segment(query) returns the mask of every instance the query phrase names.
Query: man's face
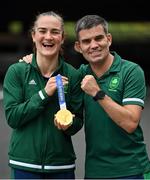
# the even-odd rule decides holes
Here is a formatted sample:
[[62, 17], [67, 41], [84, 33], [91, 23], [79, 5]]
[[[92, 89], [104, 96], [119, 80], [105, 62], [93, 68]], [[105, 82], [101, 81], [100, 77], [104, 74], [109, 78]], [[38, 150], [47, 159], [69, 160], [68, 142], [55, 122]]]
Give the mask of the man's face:
[[110, 34], [106, 34], [104, 31], [103, 27], [100, 25], [93, 27], [89, 29], [85, 29], [80, 31], [79, 34], [79, 40], [75, 45], [75, 49], [78, 49], [79, 52], [82, 53], [82, 54], [87, 61], [92, 64], [95, 63], [100, 63], [105, 60], [109, 53], [109, 46], [111, 45], [111, 41], [112, 39]]

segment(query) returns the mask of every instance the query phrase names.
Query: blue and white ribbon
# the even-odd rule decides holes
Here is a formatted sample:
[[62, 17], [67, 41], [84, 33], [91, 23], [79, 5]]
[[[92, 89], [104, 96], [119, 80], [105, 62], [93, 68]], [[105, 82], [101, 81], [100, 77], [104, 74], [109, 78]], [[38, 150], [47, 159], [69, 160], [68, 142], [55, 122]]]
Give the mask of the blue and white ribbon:
[[60, 109], [66, 109], [66, 104], [65, 99], [64, 88], [61, 76], [59, 73], [56, 77], [56, 81], [58, 93], [58, 97], [59, 101]]

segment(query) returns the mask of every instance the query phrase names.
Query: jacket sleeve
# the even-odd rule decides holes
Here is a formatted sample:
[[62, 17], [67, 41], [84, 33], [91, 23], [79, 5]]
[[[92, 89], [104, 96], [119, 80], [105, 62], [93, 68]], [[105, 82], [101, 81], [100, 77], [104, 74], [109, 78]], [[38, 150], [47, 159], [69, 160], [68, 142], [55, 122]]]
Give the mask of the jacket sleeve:
[[4, 98], [3, 100], [5, 113], [6, 119], [10, 127], [14, 128], [15, 129], [19, 128], [23, 126], [31, 121], [36, 120], [36, 117], [43, 111], [44, 107], [48, 100], [48, 97], [45, 92], [44, 89], [37, 93], [33, 95], [30, 99], [24, 100], [24, 90], [23, 86], [24, 80], [23, 73], [25, 72], [21, 72], [21, 70], [18, 71], [18, 68], [16, 68], [17, 64], [10, 66], [5, 76], [3, 86], [3, 90]]
[[144, 103], [146, 95], [146, 88], [145, 77], [143, 69], [138, 65], [134, 65], [136, 66], [131, 67], [126, 74], [124, 78], [124, 91], [122, 103], [124, 105], [132, 104], [142, 106], [140, 107], [144, 108]]
[[80, 73], [78, 73], [77, 76], [72, 77], [72, 78], [71, 82], [72, 81], [70, 90], [69, 103], [68, 107], [67, 108], [76, 116], [73, 119], [73, 124], [64, 132], [67, 133], [69, 135], [74, 135], [76, 133], [82, 128], [83, 124], [83, 94], [82, 90], [80, 86], [81, 86], [81, 80], [82, 78]]

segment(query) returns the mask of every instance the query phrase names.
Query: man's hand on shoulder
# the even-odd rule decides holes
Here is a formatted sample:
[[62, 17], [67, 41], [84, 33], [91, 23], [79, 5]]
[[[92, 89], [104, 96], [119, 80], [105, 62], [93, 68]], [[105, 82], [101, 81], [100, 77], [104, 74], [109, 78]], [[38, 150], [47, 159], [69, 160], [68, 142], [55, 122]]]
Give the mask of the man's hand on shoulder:
[[23, 61], [27, 63], [31, 63], [32, 62], [32, 58], [33, 54], [31, 54], [23, 56], [20, 60], [19, 58], [19, 62], [23, 62]]

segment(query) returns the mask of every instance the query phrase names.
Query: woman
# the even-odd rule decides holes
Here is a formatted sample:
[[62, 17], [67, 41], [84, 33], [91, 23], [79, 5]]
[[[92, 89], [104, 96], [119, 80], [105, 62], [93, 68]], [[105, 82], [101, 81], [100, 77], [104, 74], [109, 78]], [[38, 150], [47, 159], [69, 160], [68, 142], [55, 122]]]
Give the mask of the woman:
[[[32, 58], [32, 63], [28, 64], [24, 62], [14, 64], [10, 66], [6, 74], [3, 87], [4, 89], [4, 105], [7, 123], [13, 130], [13, 131], [10, 143], [9, 154], [9, 165], [12, 171], [12, 178], [17, 179], [29, 179], [33, 178], [40, 179], [74, 179], [75, 159], [76, 159], [71, 139], [72, 134], [73, 135], [81, 129], [83, 124], [82, 119], [82, 95], [80, 87], [81, 76], [77, 70], [65, 62], [63, 57], [61, 54], [61, 47], [64, 41], [64, 29], [63, 20], [61, 16], [52, 11], [44, 13], [38, 15], [31, 30], [32, 39], [35, 46], [35, 52]], [[56, 77], [59, 73], [62, 78], [62, 82], [65, 88], [65, 98], [67, 109], [71, 111], [74, 115], [72, 124], [61, 126], [60, 124], [54, 123], [55, 115], [59, 110], [60, 108], [57, 91]]]

